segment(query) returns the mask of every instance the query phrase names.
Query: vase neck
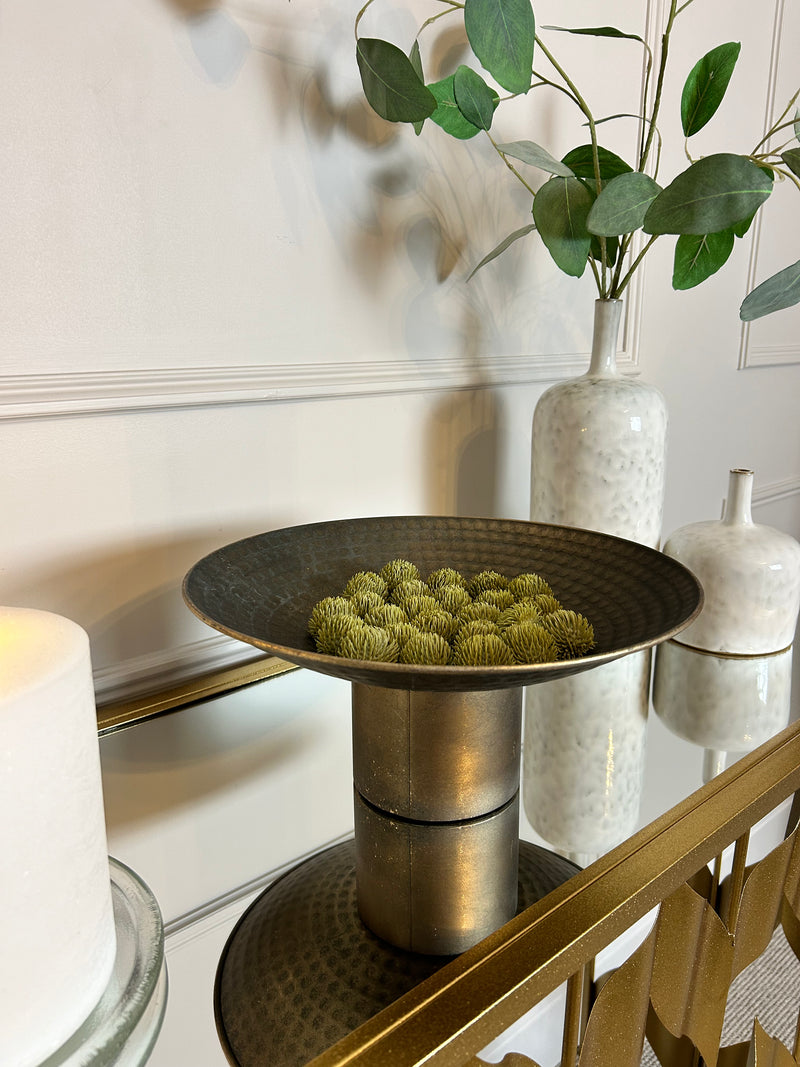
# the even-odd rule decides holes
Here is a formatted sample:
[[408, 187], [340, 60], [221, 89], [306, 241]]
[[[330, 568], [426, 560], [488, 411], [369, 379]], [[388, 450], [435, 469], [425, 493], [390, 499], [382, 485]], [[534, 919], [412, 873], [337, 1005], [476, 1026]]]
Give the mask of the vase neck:
[[590, 375], [616, 374], [616, 360], [617, 342], [623, 301], [616, 299], [597, 299], [595, 305], [594, 326], [591, 358], [589, 370]]
[[754, 475], [753, 471], [744, 469], [735, 469], [730, 471], [728, 493], [723, 514], [723, 522], [730, 525], [735, 524], [752, 524], [751, 506]]

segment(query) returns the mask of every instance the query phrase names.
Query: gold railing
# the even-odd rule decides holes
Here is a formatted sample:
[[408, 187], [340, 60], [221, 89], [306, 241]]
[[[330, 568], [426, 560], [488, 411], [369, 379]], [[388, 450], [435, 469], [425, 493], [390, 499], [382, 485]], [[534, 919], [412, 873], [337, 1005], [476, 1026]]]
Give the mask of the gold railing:
[[[483, 1063], [476, 1054], [544, 997], [567, 982], [567, 1000], [561, 1062], [564, 1067], [631, 1067], [640, 1063], [645, 1032], [662, 1065], [791, 1065], [798, 1062], [798, 1035], [790, 1052], [754, 1024], [752, 1041], [719, 1050], [727, 992], [734, 978], [765, 950], [779, 922], [796, 955], [800, 956], [800, 839], [792, 821], [785, 841], [752, 869], [745, 867], [750, 828], [800, 788], [800, 723], [795, 723], [490, 936], [442, 969], [313, 1060], [313, 1067], [413, 1067], [424, 1063], [449, 1067]], [[598, 952], [659, 904], [659, 916], [646, 940], [596, 993], [591, 969]], [[719, 885], [720, 854], [736, 841], [731, 876]], [[505, 1067], [534, 1066], [533, 1061], [516, 1053], [506, 1056]]]

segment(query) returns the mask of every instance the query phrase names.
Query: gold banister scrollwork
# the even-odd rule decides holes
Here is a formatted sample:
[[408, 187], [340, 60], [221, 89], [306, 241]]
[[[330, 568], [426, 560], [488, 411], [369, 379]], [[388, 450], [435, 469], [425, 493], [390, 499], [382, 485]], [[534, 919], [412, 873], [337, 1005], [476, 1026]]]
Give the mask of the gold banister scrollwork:
[[[602, 985], [583, 1029], [578, 1062], [581, 1067], [631, 1067], [640, 1065], [645, 1034], [664, 1067], [798, 1067], [797, 1039], [791, 1052], [754, 1021], [751, 1041], [719, 1050], [723, 1019], [730, 983], [765, 949], [778, 923], [800, 959], [800, 841], [796, 827], [779, 847], [750, 869], [744, 868], [749, 828], [800, 788], [800, 723], [793, 724], [469, 951], [464, 953], [313, 1061], [313, 1067], [394, 1067], [483, 1065], [479, 1051], [549, 993], [568, 980], [573, 995], [568, 1008], [562, 1065], [575, 1065], [576, 1025], [587, 970], [599, 951], [659, 904], [659, 915], [650, 934], [625, 963]], [[731, 875], [720, 886], [706, 866], [738, 840]], [[528, 1057], [511, 1052], [501, 1067], [537, 1067]]]

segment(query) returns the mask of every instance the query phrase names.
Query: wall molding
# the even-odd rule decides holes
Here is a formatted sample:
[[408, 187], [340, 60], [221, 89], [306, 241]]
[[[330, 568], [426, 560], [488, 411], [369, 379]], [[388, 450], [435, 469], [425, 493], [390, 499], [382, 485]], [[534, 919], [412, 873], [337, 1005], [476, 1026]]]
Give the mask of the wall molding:
[[752, 497], [752, 504], [754, 508], [770, 505], [777, 502], [800, 494], [800, 477], [793, 477], [759, 487], [754, 489]]
[[[759, 367], [795, 364], [800, 363], [800, 342], [795, 341], [781, 345], [760, 345], [751, 343], [752, 324], [746, 321], [741, 327], [738, 369], [745, 370]], [[785, 13], [785, 0], [775, 0], [769, 69], [764, 117], [763, 134], [766, 135], [774, 122], [781, 46]], [[753, 224], [746, 284], [746, 292], [751, 292], [758, 283], [758, 259], [763, 225], [762, 214], [760, 211]]]
[[[556, 381], [586, 371], [590, 353], [580, 352], [560, 355], [524, 355], [492, 357], [475, 364], [459, 358], [428, 360], [421, 366], [405, 360], [205, 367], [0, 376], [0, 421], [243, 404], [313, 401], [382, 395], [509, 386]], [[619, 365], [624, 372], [636, 369], [629, 342], [620, 354]]]

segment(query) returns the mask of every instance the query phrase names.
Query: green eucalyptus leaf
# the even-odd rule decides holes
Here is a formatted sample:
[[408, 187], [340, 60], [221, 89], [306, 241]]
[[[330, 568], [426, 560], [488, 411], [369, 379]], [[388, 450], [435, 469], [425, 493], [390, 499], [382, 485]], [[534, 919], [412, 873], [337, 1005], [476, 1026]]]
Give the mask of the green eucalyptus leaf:
[[454, 94], [456, 103], [463, 116], [473, 125], [486, 131], [490, 130], [498, 96], [485, 82], [478, 73], [465, 65], [460, 65], [456, 71], [454, 77]]
[[681, 173], [655, 199], [646, 213], [643, 226], [645, 232], [652, 234], [692, 234], [701, 235], [717, 232], [729, 228], [753, 215], [769, 196], [773, 183], [765, 172], [746, 157], [725, 153], [703, 157]]
[[794, 134], [797, 140], [800, 141], [800, 109], [797, 109], [795, 113], [794, 128]]
[[420, 79], [410, 59], [395, 45], [379, 39], [359, 38], [356, 49], [357, 61], [365, 94], [370, 106], [383, 118], [393, 122], [420, 122], [433, 113], [436, 107], [436, 100]]
[[781, 158], [786, 165], [796, 176], [800, 177], [800, 149], [791, 149], [781, 153]]
[[[562, 159], [562, 163], [569, 167], [576, 176], [594, 179], [595, 175], [593, 153], [591, 143], [576, 148], [567, 153]], [[598, 153], [601, 179], [607, 181], [620, 174], [632, 171], [632, 167], [614, 153], [598, 145]]]
[[470, 122], [461, 112], [456, 101], [454, 85], [455, 74], [428, 86], [436, 101], [437, 106], [430, 116], [431, 120], [452, 136], [458, 139], [465, 140], [476, 136], [480, 131], [479, 127]]
[[726, 91], [741, 49], [741, 42], [730, 42], [716, 47], [703, 56], [692, 69], [683, 87], [681, 102], [681, 118], [684, 135], [688, 137], [698, 132], [714, 115], [721, 103]]
[[740, 318], [744, 321], [751, 321], [776, 311], [796, 305], [800, 300], [800, 260], [760, 284], [746, 297], [740, 308]]
[[674, 290], [685, 290], [700, 284], [720, 269], [728, 259], [733, 249], [735, 238], [732, 228], [721, 232], [705, 235], [680, 235], [676, 243], [672, 284]]
[[552, 174], [565, 177], [573, 176], [573, 171], [563, 163], [556, 159], [545, 149], [533, 142], [525, 140], [497, 145], [498, 150], [504, 154]]
[[584, 183], [575, 177], [563, 177], [555, 176], [548, 180], [536, 193], [533, 204], [533, 219], [547, 248], [559, 268], [570, 276], [579, 277], [583, 274], [589, 257], [591, 237], [586, 227], [586, 219], [594, 199], [593, 195]]
[[552, 25], [548, 25], [541, 28], [548, 30], [573, 34], [615, 38], [630, 39], [645, 43], [642, 37], [638, 35], [621, 31], [617, 28], [608, 26], [598, 27], [588, 27], [572, 28]]
[[661, 191], [661, 187], [649, 176], [643, 173], [630, 171], [619, 175], [608, 182], [603, 188], [592, 207], [587, 222], [587, 227], [591, 233], [606, 237], [624, 235], [640, 228], [650, 205]]
[[501, 87], [513, 93], [526, 93], [531, 85], [535, 30], [535, 20], [531, 0], [464, 0], [464, 25], [471, 48], [485, 70], [489, 72]]
[[518, 240], [536, 229], [535, 224], [528, 224], [509, 235], [480, 261], [468, 276], [467, 281], [469, 281], [477, 271], [503, 253], [509, 247]]
[[[424, 76], [419, 41], [415, 37], [409, 56], [409, 60], [413, 69], [420, 81], [424, 84]], [[413, 123], [413, 127], [418, 137], [421, 133], [424, 125], [424, 119]]]

